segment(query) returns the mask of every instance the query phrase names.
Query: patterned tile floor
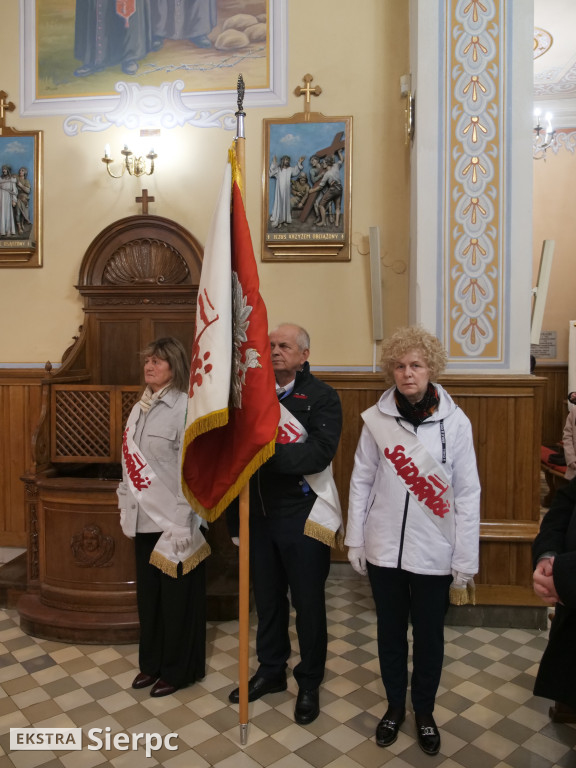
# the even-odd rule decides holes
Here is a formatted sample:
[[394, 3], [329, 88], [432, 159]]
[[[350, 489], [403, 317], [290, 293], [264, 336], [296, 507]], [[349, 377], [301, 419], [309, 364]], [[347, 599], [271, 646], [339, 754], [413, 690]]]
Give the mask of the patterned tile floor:
[[[131, 688], [137, 657], [137, 646], [75, 646], [32, 638], [21, 632], [15, 610], [0, 610], [0, 767], [31, 768], [37, 766], [75, 768], [110, 765], [122, 768], [163, 765], [169, 768], [304, 768], [374, 768], [385, 765], [389, 768], [551, 768], [576, 766], [576, 726], [551, 723], [548, 714], [550, 702], [532, 696], [533, 678], [548, 635], [537, 630], [447, 627], [444, 670], [435, 715], [442, 734], [442, 752], [434, 758], [423, 754], [415, 741], [413, 716], [409, 714], [393, 747], [383, 750], [374, 743], [374, 730], [385, 709], [376, 653], [375, 614], [367, 580], [356, 578], [331, 578], [328, 583], [329, 649], [326, 679], [321, 692], [322, 715], [308, 727], [297, 726], [293, 719], [295, 681], [289, 677], [289, 689], [251, 704], [247, 744], [241, 747], [237, 708], [226, 699], [237, 678], [237, 622], [210, 624], [208, 632], [208, 672], [204, 681], [163, 699], [151, 699], [147, 690], [136, 691]], [[10, 751], [9, 727], [82, 727], [85, 747], [82, 751]], [[88, 730], [108, 727], [111, 733], [178, 733], [176, 752], [163, 747], [146, 758], [144, 750], [86, 749]]]

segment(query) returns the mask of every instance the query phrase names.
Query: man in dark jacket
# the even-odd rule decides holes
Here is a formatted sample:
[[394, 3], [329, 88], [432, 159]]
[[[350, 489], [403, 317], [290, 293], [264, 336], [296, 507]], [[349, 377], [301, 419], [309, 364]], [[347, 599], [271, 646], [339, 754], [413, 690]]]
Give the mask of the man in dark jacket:
[[[324, 530], [314, 519], [313, 509], [318, 498], [306, 477], [327, 470], [335, 454], [341, 433], [342, 417], [340, 400], [335, 390], [312, 375], [307, 361], [310, 350], [309, 336], [305, 330], [294, 324], [283, 324], [270, 334], [272, 363], [275, 373], [282, 414], [275, 453], [252, 478], [250, 484], [250, 558], [253, 587], [258, 617], [257, 639], [256, 643], [259, 668], [249, 682], [248, 699], [253, 701], [268, 693], [283, 691], [287, 688], [286, 669], [291, 650], [289, 634], [290, 595], [295, 611], [300, 654], [300, 661], [293, 670], [299, 691], [295, 709], [295, 721], [301, 724], [311, 723], [319, 714], [319, 687], [323, 679], [327, 649], [327, 630], [325, 600], [325, 584], [330, 566], [330, 547], [318, 532]], [[239, 702], [239, 692], [236, 688], [229, 696], [231, 703]]]
[[550, 508], [543, 518], [540, 530], [533, 544], [534, 573], [533, 578], [535, 591], [547, 604], [555, 606], [555, 613], [551, 626], [548, 644], [541, 661], [534, 688], [534, 695], [552, 699], [576, 710], [576, 663], [574, 655], [576, 644], [576, 478], [558, 490]]

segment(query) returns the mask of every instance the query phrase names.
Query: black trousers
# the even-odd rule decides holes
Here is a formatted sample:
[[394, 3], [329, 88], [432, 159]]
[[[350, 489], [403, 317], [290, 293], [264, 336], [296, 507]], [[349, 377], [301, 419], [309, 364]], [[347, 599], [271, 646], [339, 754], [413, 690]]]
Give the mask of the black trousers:
[[146, 674], [157, 675], [168, 684], [179, 688], [203, 678], [205, 674], [206, 642], [206, 590], [205, 561], [185, 575], [181, 575], [181, 563], [178, 567], [178, 577], [174, 578], [165, 574], [149, 563], [150, 556], [159, 537], [160, 533], [140, 533], [135, 536], [135, 546], [137, 581], [137, 599], [140, 624], [139, 669]]
[[405, 706], [408, 683], [408, 622], [412, 622], [413, 648], [413, 671], [411, 679], [411, 698], [414, 712], [418, 714], [432, 714], [441, 676], [444, 653], [444, 618], [449, 605], [449, 589], [452, 579], [452, 575], [440, 576], [416, 574], [400, 569], [378, 567], [368, 563], [368, 572], [376, 607], [378, 647], [381, 674], [390, 706]]
[[323, 680], [327, 650], [327, 628], [325, 598], [325, 584], [330, 566], [330, 547], [303, 534], [307, 514], [290, 517], [250, 517], [250, 554], [253, 588], [258, 618], [257, 640], [256, 644], [260, 675], [269, 679], [284, 674], [291, 651], [289, 632], [290, 605], [288, 591], [296, 613], [296, 627], [300, 652], [300, 661], [294, 669], [294, 676], [300, 688], [306, 690], [317, 688]]

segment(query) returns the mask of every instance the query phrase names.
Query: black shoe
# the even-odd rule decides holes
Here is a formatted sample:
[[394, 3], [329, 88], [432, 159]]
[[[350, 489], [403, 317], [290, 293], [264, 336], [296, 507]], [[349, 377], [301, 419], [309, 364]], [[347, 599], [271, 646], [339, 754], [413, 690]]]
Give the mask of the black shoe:
[[158, 679], [152, 688], [150, 692], [150, 696], [155, 697], [163, 697], [175, 693], [179, 688], [170, 684], [160, 679]]
[[159, 675], [149, 675], [145, 673], [141, 672], [134, 678], [132, 684], [132, 688], [137, 689], [141, 689], [153, 685], [158, 679]]
[[427, 755], [437, 755], [440, 749], [440, 735], [432, 714], [428, 715], [415, 715], [418, 741], [420, 747]]
[[309, 690], [304, 690], [300, 689], [298, 693], [294, 714], [294, 718], [297, 723], [303, 725], [309, 724], [317, 718], [320, 712], [319, 701], [319, 688]]
[[123, 62], [121, 66], [122, 70], [125, 74], [132, 75], [136, 74], [139, 66], [137, 61], [133, 60], [127, 60]]
[[[287, 681], [285, 676], [277, 678], [272, 678], [268, 679], [256, 674], [250, 680], [248, 686], [248, 701], [252, 702], [267, 694], [283, 691], [287, 689]], [[239, 703], [239, 687], [230, 693], [228, 698], [231, 703]]]
[[376, 743], [382, 747], [387, 747], [393, 744], [397, 739], [399, 727], [404, 722], [405, 716], [405, 709], [400, 707], [388, 707], [387, 711], [379, 723], [376, 730]]

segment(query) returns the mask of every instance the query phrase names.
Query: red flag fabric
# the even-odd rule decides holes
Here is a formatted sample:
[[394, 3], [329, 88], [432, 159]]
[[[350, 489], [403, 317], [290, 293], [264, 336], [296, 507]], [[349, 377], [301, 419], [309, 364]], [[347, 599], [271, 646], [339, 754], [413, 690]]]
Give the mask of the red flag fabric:
[[255, 471], [274, 453], [279, 417], [279, 406], [275, 390], [275, 379], [271, 361], [266, 307], [259, 293], [259, 281], [249, 229], [240, 189], [241, 181], [234, 150], [232, 148], [221, 192], [206, 245], [198, 296], [182, 467], [182, 488], [191, 506], [206, 520], [214, 521], [237, 495]]

